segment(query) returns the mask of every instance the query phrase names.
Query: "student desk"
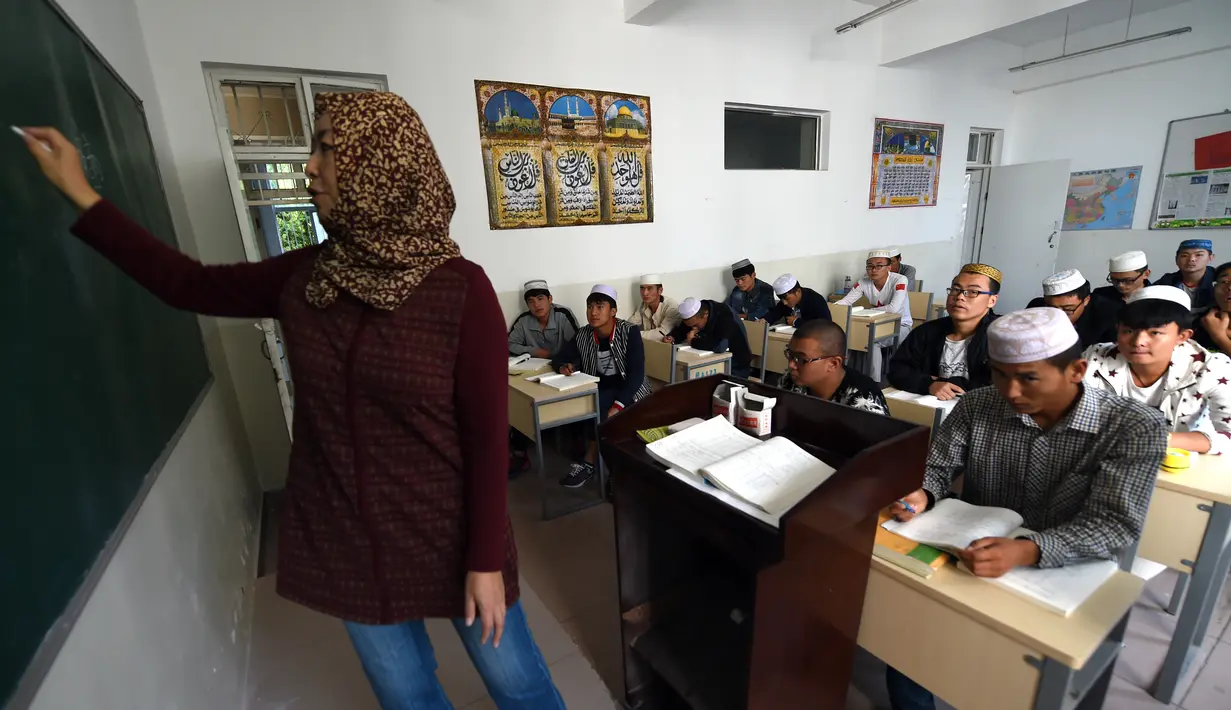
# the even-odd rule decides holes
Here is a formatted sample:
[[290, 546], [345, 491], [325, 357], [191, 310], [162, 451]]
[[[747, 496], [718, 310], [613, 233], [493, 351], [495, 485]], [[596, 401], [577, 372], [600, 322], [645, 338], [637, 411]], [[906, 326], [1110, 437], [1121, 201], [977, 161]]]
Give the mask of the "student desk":
[[527, 381], [526, 377], [550, 371], [546, 367], [539, 372], [509, 376], [508, 415], [510, 426], [534, 441], [537, 458], [537, 466], [542, 487], [541, 495], [543, 520], [548, 520], [575, 512], [602, 502], [601, 492], [605, 484], [601, 456], [598, 461], [600, 495], [562, 510], [549, 511], [548, 494], [556, 483], [547, 481], [542, 441], [543, 431], [576, 422], [592, 421], [596, 438], [599, 424], [599, 406], [597, 385], [590, 383], [573, 389], [562, 391], [536, 383]]
[[851, 316], [851, 330], [847, 335], [848, 350], [866, 353], [870, 351], [870, 345], [887, 343], [893, 344], [900, 332], [901, 320], [901, 314], [887, 312], [874, 316], [864, 316], [859, 312], [853, 312]]
[[1027, 710], [1096, 709], [1102, 706], [1131, 608], [1143, 589], [1144, 581], [1121, 570], [1067, 618], [957, 569], [951, 562], [928, 580], [874, 557], [870, 568], [857, 644], [961, 710]]
[[[847, 347], [850, 352], [869, 352], [869, 344], [877, 344], [896, 339], [900, 331], [901, 319], [900, 314], [886, 312], [876, 316], [862, 316], [858, 313], [852, 313], [850, 330], [847, 334]], [[765, 358], [765, 371], [784, 375], [788, 370], [784, 350], [792, 337], [788, 334], [771, 331], [768, 336], [767, 352]], [[870, 357], [865, 364], [870, 366]], [[867, 366], [863, 369], [867, 375]]]
[[1189, 576], [1186, 596], [1183, 581], [1176, 587], [1169, 612], [1179, 611], [1176, 628], [1154, 690], [1154, 697], [1164, 703], [1170, 703], [1180, 680], [1204, 639], [1218, 596], [1231, 568], [1231, 461], [1224, 456], [1197, 456], [1191, 468], [1175, 473], [1160, 471], [1137, 552], [1142, 557], [1167, 566]]
[[674, 382], [691, 380], [717, 374], [730, 374], [732, 356], [731, 352], [715, 353], [708, 355], [701, 355], [691, 352], [677, 349], [675, 357], [675, 373]]

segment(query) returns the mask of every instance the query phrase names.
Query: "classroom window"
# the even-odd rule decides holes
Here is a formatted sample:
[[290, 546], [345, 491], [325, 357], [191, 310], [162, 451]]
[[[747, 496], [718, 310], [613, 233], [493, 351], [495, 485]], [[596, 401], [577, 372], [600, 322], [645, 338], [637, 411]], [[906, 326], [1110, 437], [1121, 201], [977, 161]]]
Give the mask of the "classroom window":
[[990, 167], [997, 162], [997, 151], [1000, 131], [993, 129], [972, 128], [968, 136], [967, 159], [968, 166], [979, 167]]
[[239, 161], [240, 184], [246, 203], [250, 206], [283, 204], [284, 203], [310, 203], [311, 196], [307, 189], [306, 161], [272, 163], [264, 161]]
[[725, 169], [732, 170], [827, 170], [827, 111], [822, 111], [728, 103], [725, 107], [724, 138], [724, 153]]
[[223, 81], [220, 88], [232, 144], [236, 146], [287, 147], [295, 146], [306, 147], [308, 143], [298, 98], [298, 87], [293, 83], [282, 83]]

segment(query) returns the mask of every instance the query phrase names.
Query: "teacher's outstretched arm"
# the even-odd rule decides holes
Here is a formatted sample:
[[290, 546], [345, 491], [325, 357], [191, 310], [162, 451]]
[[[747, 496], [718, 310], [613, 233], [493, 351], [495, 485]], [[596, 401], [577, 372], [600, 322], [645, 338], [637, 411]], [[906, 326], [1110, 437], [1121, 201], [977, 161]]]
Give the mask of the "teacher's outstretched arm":
[[288, 279], [300, 264], [313, 258], [319, 247], [310, 247], [259, 262], [224, 265], [204, 265], [163, 243], [105, 199], [91, 186], [85, 174], [78, 149], [55, 128], [24, 128], [27, 146], [46, 178], [69, 199], [82, 214], [71, 231], [161, 300], [175, 308], [212, 316], [253, 318], [278, 317], [280, 296]]

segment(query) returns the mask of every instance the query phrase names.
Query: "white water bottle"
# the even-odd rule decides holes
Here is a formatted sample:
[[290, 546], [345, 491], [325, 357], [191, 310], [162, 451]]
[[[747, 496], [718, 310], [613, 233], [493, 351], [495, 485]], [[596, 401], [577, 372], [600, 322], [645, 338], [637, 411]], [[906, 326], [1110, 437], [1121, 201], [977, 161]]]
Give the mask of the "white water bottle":
[[843, 289], [843, 293], [845, 294], [850, 292], [852, 287], [852, 282], [849, 275], [845, 277]]

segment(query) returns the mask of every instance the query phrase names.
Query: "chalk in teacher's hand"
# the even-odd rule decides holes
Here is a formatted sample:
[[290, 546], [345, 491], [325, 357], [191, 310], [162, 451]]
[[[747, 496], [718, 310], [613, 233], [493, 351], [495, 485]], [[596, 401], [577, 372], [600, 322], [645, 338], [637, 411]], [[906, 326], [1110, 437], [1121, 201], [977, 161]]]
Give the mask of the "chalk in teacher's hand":
[[[24, 139], [35, 140], [32, 136], [18, 126], [11, 125], [10, 127], [13, 132]], [[52, 148], [46, 143], [41, 142], [39, 143], [46, 152], [52, 152]]]

